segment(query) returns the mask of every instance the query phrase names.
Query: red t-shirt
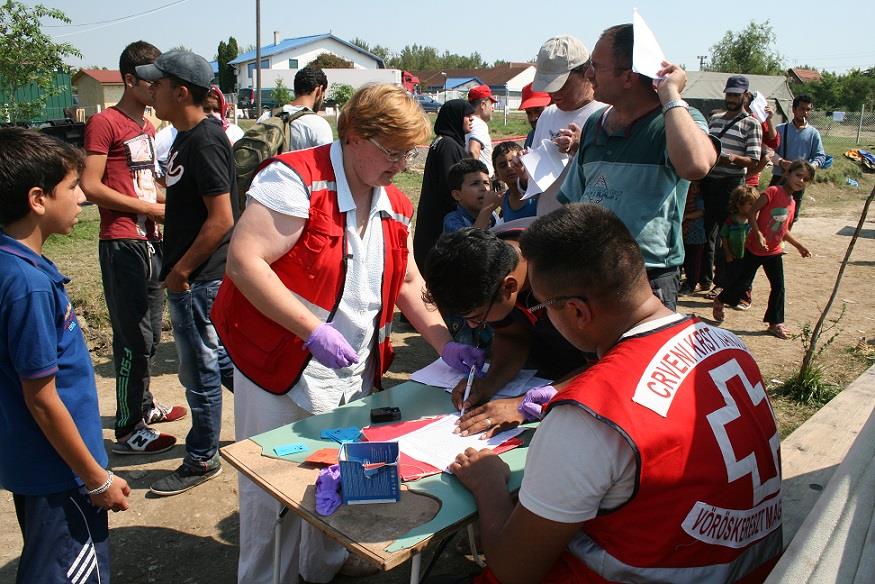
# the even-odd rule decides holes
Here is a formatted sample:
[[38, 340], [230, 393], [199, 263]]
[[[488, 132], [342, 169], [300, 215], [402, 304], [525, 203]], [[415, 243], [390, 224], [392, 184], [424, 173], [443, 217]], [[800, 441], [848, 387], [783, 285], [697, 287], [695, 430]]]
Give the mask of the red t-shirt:
[[776, 185], [768, 188], [763, 194], [769, 199], [765, 206], [760, 209], [757, 218], [757, 225], [766, 242], [766, 251], [759, 247], [756, 236], [752, 229], [748, 236], [746, 246], [747, 250], [758, 256], [768, 256], [781, 254], [783, 250], [783, 238], [789, 229], [795, 210], [795, 201], [783, 186]]
[[[115, 107], [110, 107], [90, 118], [85, 129], [85, 149], [90, 154], [107, 155], [106, 165], [102, 181], [104, 185], [126, 195], [155, 203], [157, 193], [156, 174], [157, 170], [154, 141], [155, 129], [149, 120], [145, 118], [143, 127]], [[157, 224], [142, 215], [127, 213], [99, 207], [100, 219], [100, 239], [120, 239], [157, 240], [161, 237]]]

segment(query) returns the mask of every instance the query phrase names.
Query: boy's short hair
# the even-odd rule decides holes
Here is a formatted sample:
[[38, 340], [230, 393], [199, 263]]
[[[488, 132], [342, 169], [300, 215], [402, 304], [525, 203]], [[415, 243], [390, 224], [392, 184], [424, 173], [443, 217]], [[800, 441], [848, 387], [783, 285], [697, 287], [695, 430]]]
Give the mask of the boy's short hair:
[[530, 273], [535, 272], [539, 279], [550, 282], [551, 293], [558, 295], [583, 295], [604, 305], [621, 305], [636, 292], [645, 273], [644, 262], [638, 245], [626, 226], [612, 211], [596, 204], [570, 204], [536, 220], [522, 236], [520, 243], [522, 254], [528, 260]]
[[757, 188], [749, 185], [738, 185], [730, 194], [729, 206], [728, 211], [733, 214], [738, 213], [741, 205], [750, 202], [754, 202], [759, 199], [760, 194]]
[[173, 75], [166, 75], [166, 76], [174, 88], [181, 86], [185, 86], [188, 90], [192, 98], [193, 105], [202, 105], [211, 88], [206, 88], [193, 84]]
[[0, 224], [7, 225], [25, 217], [29, 213], [28, 192], [36, 186], [50, 194], [58, 184], [72, 171], [81, 172], [84, 167], [84, 158], [81, 151], [68, 144], [38, 131], [14, 127], [0, 129]]
[[308, 95], [313, 93], [317, 87], [322, 87], [327, 89], [328, 85], [327, 77], [322, 69], [318, 67], [307, 65], [296, 73], [294, 79], [293, 88], [295, 96]]
[[523, 148], [518, 143], [511, 141], [507, 141], [499, 144], [494, 148], [492, 155], [492, 161], [494, 166], [500, 157], [502, 157], [508, 153], [522, 151]]
[[161, 55], [161, 51], [153, 45], [147, 42], [141, 40], [130, 44], [122, 51], [119, 61], [119, 69], [123, 80], [126, 74], [136, 75], [136, 66], [151, 64]]
[[472, 173], [481, 172], [489, 176], [489, 171], [485, 164], [479, 160], [467, 158], [451, 166], [448, 172], [448, 185], [451, 191], [460, 190], [464, 181], [464, 177], [468, 174]]
[[423, 266], [423, 275], [426, 285], [422, 299], [428, 304], [435, 306], [444, 314], [465, 315], [489, 303], [496, 295], [502, 280], [519, 264], [519, 255], [513, 247], [490, 231], [473, 228], [464, 229], [442, 235], [428, 253]]

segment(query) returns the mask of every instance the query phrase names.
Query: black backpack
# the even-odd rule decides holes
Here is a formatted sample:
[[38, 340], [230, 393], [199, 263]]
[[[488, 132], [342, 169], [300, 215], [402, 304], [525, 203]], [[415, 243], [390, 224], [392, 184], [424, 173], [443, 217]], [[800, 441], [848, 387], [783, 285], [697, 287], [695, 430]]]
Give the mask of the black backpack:
[[239, 201], [239, 208], [243, 209], [245, 205], [246, 193], [259, 167], [265, 160], [288, 151], [291, 143], [291, 123], [305, 115], [314, 114], [310, 109], [304, 108], [294, 113], [288, 113], [280, 108], [273, 111], [271, 117], [252, 126], [233, 146], [233, 154], [234, 158]]

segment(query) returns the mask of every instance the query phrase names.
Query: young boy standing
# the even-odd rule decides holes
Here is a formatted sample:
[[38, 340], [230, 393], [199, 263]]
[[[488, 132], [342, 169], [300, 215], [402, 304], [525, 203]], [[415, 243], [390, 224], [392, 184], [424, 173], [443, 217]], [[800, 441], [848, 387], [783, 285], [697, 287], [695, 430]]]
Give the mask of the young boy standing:
[[85, 198], [78, 184], [83, 158], [75, 148], [40, 133], [19, 128], [0, 129], [0, 336], [16, 341], [0, 343], [0, 442], [0, 485], [13, 493], [14, 504], [24, 542], [17, 575], [17, 583], [68, 582], [70, 574], [78, 574], [78, 584], [110, 581], [107, 510], [118, 511], [128, 509], [128, 483], [106, 469], [108, 460], [103, 444], [94, 375], [88, 350], [63, 284], [68, 281], [41, 252], [50, 234], [70, 234]]
[[496, 218], [493, 211], [501, 205], [502, 198], [501, 194], [492, 191], [487, 166], [478, 160], [470, 159], [464, 159], [450, 167], [448, 174], [448, 184], [451, 190], [451, 195], [457, 202], [457, 208], [446, 215], [443, 224], [443, 233], [451, 233], [466, 227], [473, 227], [483, 229], [487, 229], [496, 224]]

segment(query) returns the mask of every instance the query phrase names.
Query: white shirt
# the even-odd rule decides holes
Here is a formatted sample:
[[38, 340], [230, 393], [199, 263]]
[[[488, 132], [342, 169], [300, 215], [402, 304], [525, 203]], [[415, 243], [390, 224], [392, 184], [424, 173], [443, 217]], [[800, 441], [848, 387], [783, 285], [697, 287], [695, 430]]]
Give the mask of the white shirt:
[[[155, 139], [156, 159], [159, 163], [166, 164], [170, 149], [178, 132], [176, 128], [171, 125], [167, 125], [156, 133]], [[231, 145], [243, 137], [245, 132], [236, 124], [230, 123], [225, 131]]]
[[[300, 150], [320, 146], [326, 144], [332, 143], [334, 140], [330, 124], [318, 114], [308, 114], [300, 117], [293, 121], [291, 125], [291, 134], [292, 142], [290, 150]], [[293, 114], [305, 109], [303, 106], [283, 105], [283, 111]]]
[[494, 176], [494, 170], [492, 162], [492, 142], [487, 123], [475, 115], [473, 118], [473, 124], [472, 131], [465, 136], [466, 149], [469, 150], [469, 145], [471, 140], [475, 140], [481, 144], [481, 148], [479, 160], [487, 166], [489, 177]]
[[[345, 214], [348, 263], [341, 300], [331, 322], [359, 355], [359, 363], [346, 368], [335, 370], [324, 367], [315, 359], [310, 360], [299, 381], [287, 395], [300, 407], [315, 414], [329, 411], [342, 404], [371, 393], [375, 362], [372, 358], [375, 348], [376, 318], [382, 304], [381, 292], [384, 252], [381, 212], [392, 213], [392, 207], [384, 188], [374, 187], [370, 212], [364, 235], [360, 236], [356, 224], [356, 207], [344, 173], [342, 148], [339, 141], [332, 143], [330, 154], [335, 173], [339, 210]], [[247, 195], [275, 212], [293, 217], [309, 219], [309, 194], [300, 177], [286, 165], [276, 162], [269, 165], [255, 176]], [[297, 297], [322, 320], [327, 316], [324, 311]]]

